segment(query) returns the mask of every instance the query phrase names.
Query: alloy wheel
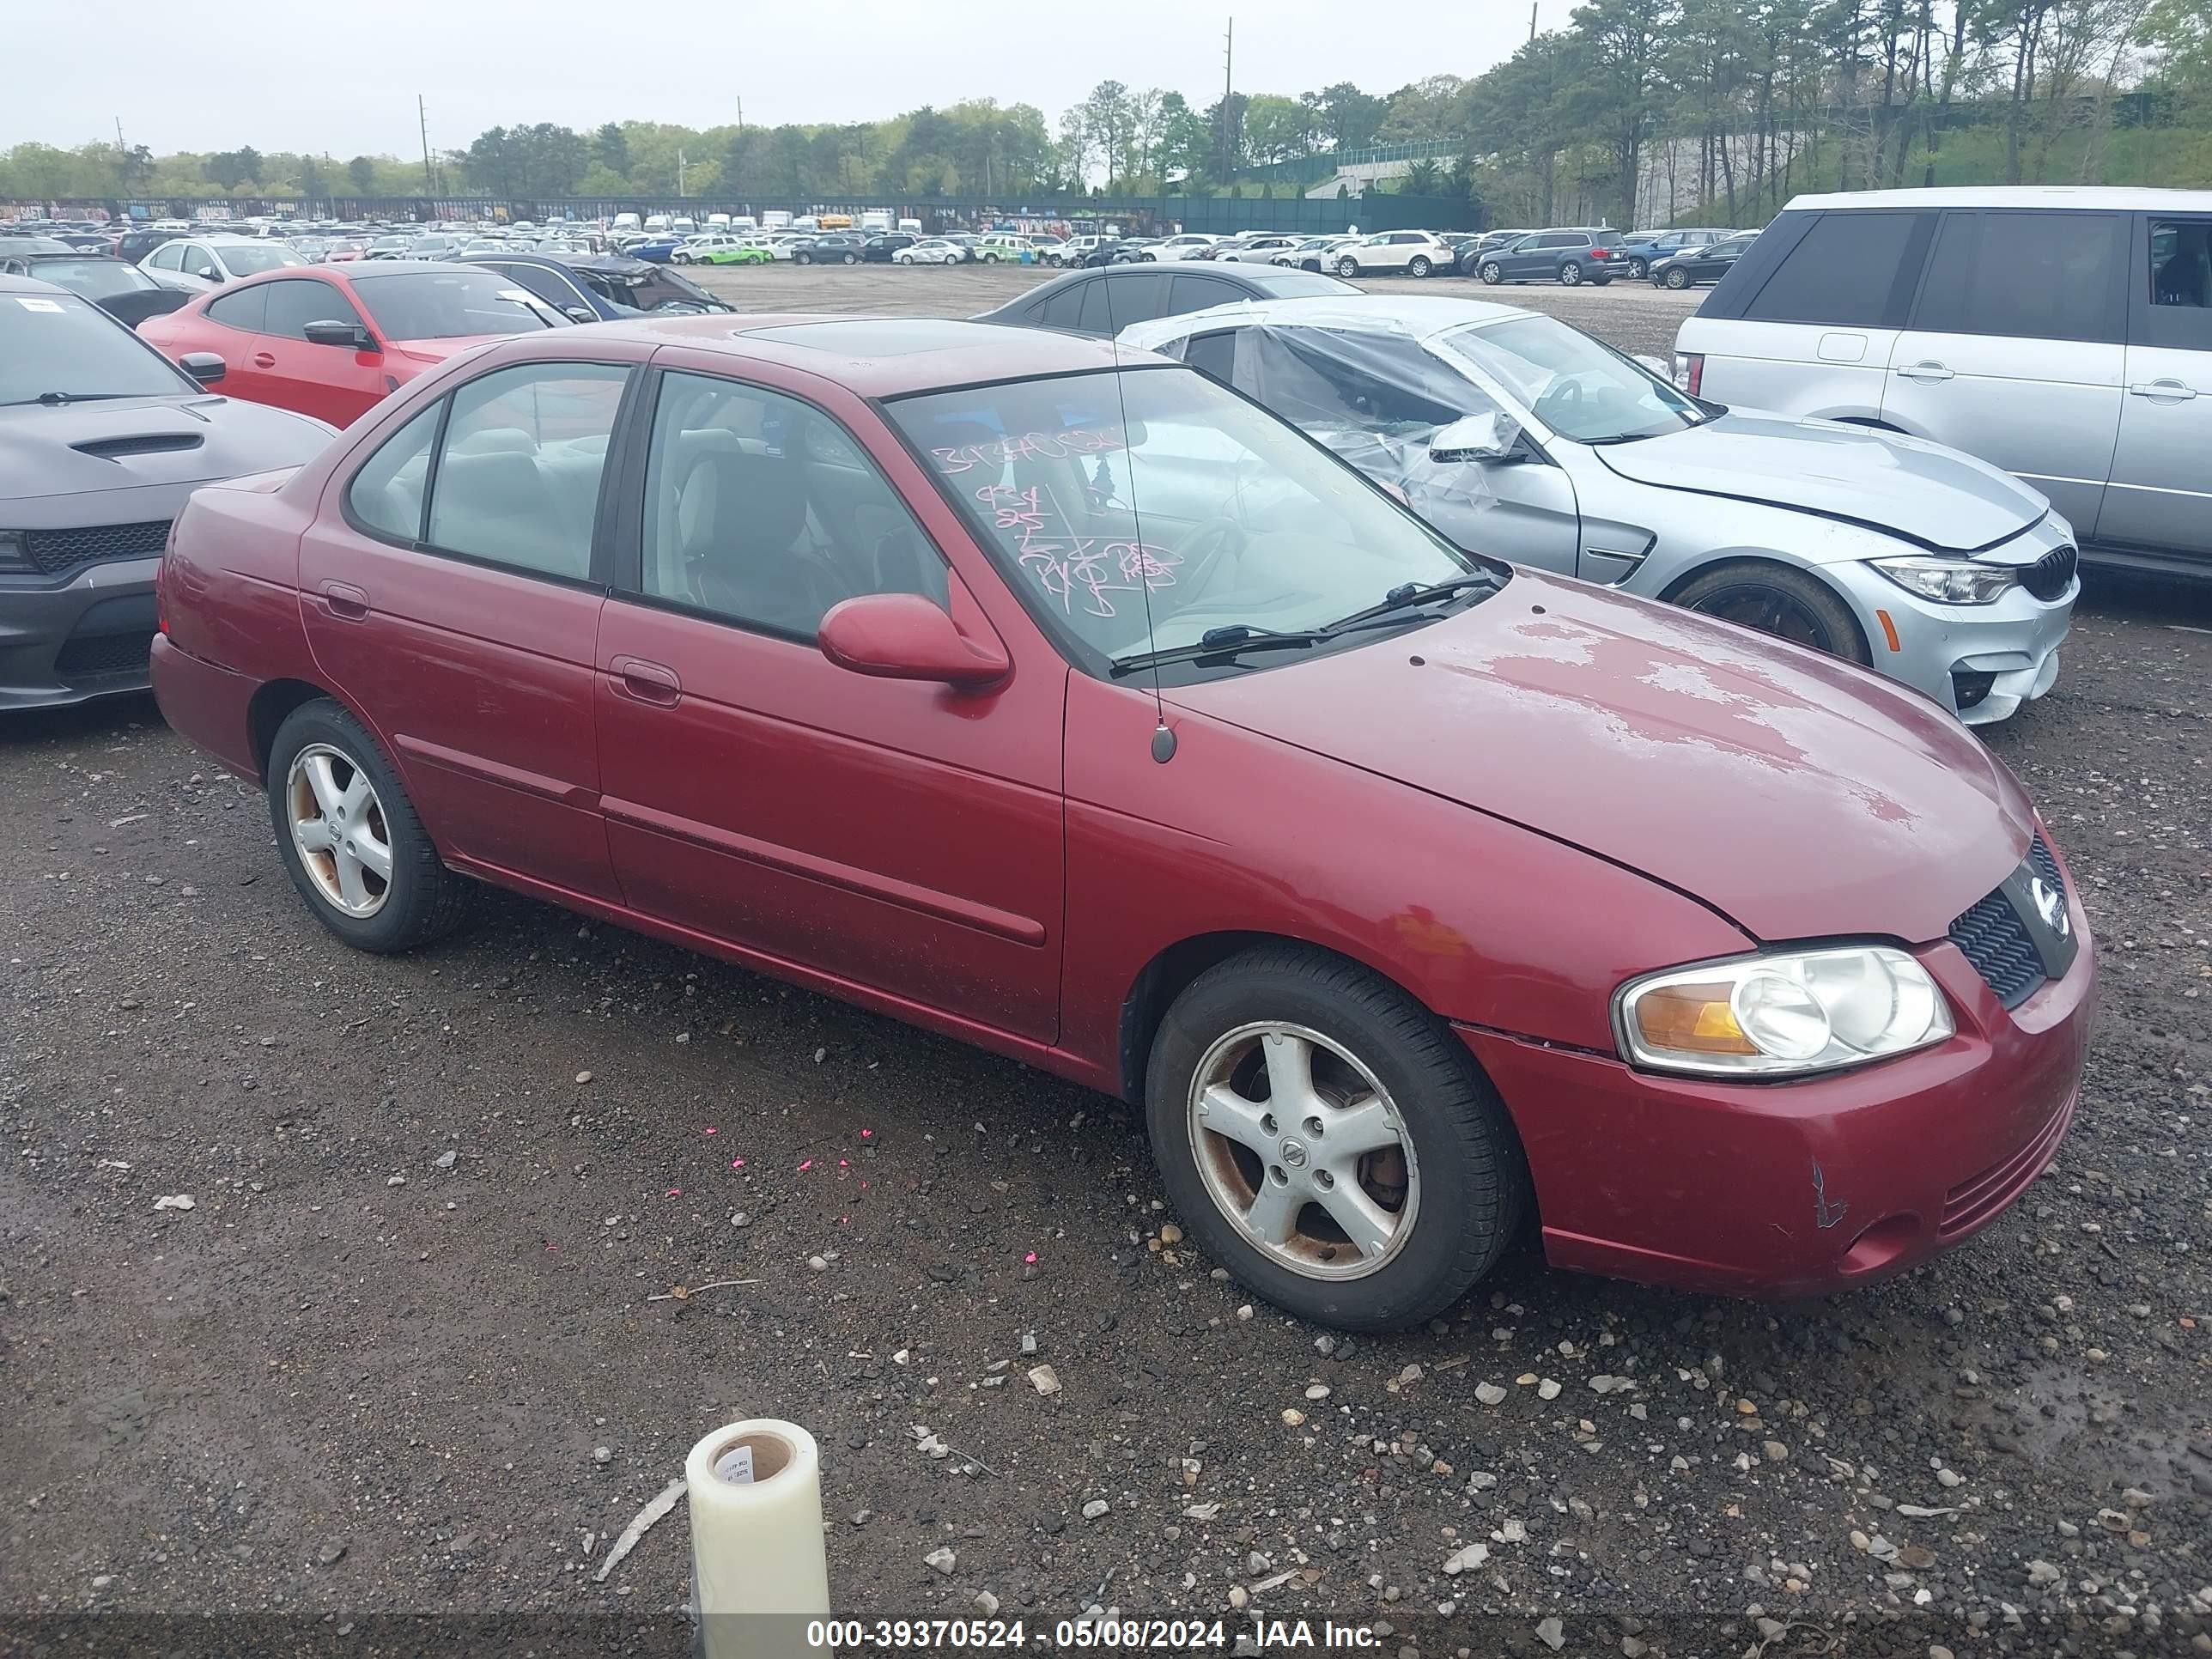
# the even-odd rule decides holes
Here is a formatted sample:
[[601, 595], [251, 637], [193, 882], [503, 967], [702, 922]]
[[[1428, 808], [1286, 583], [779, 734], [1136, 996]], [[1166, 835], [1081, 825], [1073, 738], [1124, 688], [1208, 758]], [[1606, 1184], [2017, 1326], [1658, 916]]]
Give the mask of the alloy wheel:
[[1276, 1264], [1304, 1278], [1341, 1280], [1366, 1277], [1390, 1263], [1414, 1233], [1420, 1190], [1414, 1150], [1395, 1103], [1371, 1068], [1341, 1045], [1313, 1029], [1285, 1023], [1263, 1022], [1237, 1026], [1213, 1042], [1193, 1073], [1188, 1108], [1190, 1142], [1206, 1194], [1244, 1238]]
[[390, 893], [392, 864], [391, 833], [382, 805], [366, 771], [342, 750], [319, 742], [305, 746], [294, 759], [287, 775], [285, 801], [293, 840], [302, 866], [325, 901], [346, 915], [365, 919], [379, 913]]
[[1691, 608], [1703, 614], [1744, 626], [1826, 653], [1837, 653], [1838, 646], [1826, 623], [1786, 586], [1749, 577], [1699, 598]]

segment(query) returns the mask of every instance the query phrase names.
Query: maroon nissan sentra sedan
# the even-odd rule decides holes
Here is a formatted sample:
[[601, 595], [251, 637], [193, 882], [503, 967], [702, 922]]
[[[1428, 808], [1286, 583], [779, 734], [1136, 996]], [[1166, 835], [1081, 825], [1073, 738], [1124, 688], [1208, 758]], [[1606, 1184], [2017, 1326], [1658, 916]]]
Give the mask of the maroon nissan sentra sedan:
[[267, 792], [282, 859], [308, 908], [340, 939], [371, 951], [404, 951], [457, 924], [476, 878], [713, 953], [1143, 1103], [1164, 1180], [1186, 1224], [1217, 1258], [1282, 1307], [1336, 1325], [1378, 1328], [1428, 1318], [1469, 1288], [1532, 1212], [1553, 1263], [1655, 1283], [1757, 1296], [1824, 1291], [1898, 1272], [1987, 1224], [2045, 1167], [2073, 1113], [2094, 997], [2086, 920], [2057, 852], [2015, 781], [1945, 713], [1856, 667], [1672, 608], [1468, 556], [1295, 429], [1184, 366], [1091, 340], [934, 320], [724, 316], [548, 331], [472, 350], [402, 388], [305, 468], [202, 489], [177, 522], [162, 574], [155, 685], [176, 728]]

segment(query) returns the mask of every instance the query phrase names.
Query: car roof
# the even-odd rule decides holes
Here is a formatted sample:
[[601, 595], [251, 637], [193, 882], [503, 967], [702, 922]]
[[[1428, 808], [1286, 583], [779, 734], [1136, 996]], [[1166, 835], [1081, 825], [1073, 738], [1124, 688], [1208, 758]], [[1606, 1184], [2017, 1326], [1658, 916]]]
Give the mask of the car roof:
[[1791, 198], [1785, 210], [1887, 208], [2016, 208], [2203, 211], [2212, 210], [2212, 191], [2137, 187], [2009, 185], [2006, 186], [1956, 186], [1802, 195]]
[[0, 274], [0, 294], [77, 296], [58, 285], [30, 277], [7, 274]]
[[1272, 299], [1166, 317], [1136, 326], [1165, 335], [1171, 324], [1216, 316], [1222, 324], [1270, 323], [1358, 331], [1390, 332], [1422, 339], [1461, 328], [1542, 314], [1523, 307], [1455, 297], [1368, 293], [1354, 296]]
[[647, 336], [653, 343], [708, 351], [736, 362], [763, 361], [817, 374], [866, 398], [884, 398], [1000, 380], [1025, 379], [1165, 361], [1105, 340], [979, 321], [927, 318], [809, 313], [754, 314], [734, 319], [727, 313], [646, 318], [587, 326], [633, 337]]

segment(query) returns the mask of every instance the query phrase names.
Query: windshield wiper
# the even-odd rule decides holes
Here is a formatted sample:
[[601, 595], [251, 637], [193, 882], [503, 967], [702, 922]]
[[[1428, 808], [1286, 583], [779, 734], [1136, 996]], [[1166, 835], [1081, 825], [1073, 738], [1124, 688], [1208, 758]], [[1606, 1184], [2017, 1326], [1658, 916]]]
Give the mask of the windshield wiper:
[[73, 392], [59, 391], [50, 391], [31, 398], [11, 400], [3, 406], [20, 406], [35, 404], [55, 406], [80, 402], [115, 399], [139, 394], [88, 392]]
[[1322, 631], [1325, 635], [1334, 635], [1364, 623], [1447, 599], [1461, 592], [1480, 587], [1493, 589], [1501, 585], [1500, 579], [1490, 572], [1473, 572], [1429, 585], [1406, 584], [1390, 590], [1379, 603], [1342, 617]]
[[1196, 642], [1113, 659], [1109, 671], [1115, 678], [1146, 668], [1212, 657], [1229, 656], [1258, 649], [1310, 647], [1328, 637], [1325, 630], [1278, 631], [1234, 623], [1207, 629]]

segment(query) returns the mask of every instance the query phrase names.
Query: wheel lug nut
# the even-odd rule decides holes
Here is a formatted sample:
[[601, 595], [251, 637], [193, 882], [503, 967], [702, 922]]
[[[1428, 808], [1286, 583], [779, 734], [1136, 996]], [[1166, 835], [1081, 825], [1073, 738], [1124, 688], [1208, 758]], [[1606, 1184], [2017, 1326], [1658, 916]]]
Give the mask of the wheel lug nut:
[[1288, 1185], [1288, 1175], [1281, 1166], [1270, 1166], [1268, 1173], [1271, 1180], [1279, 1185]]
[[1318, 1116], [1310, 1116], [1304, 1120], [1304, 1127], [1309, 1134], [1318, 1139], [1324, 1134], [1324, 1123]]
[[1315, 1185], [1324, 1191], [1333, 1188], [1334, 1178], [1329, 1171], [1324, 1170], [1316, 1171], [1313, 1176]]
[[1263, 1132], [1270, 1135], [1273, 1135], [1279, 1133], [1279, 1126], [1276, 1118], [1271, 1114], [1263, 1114], [1260, 1123]]

